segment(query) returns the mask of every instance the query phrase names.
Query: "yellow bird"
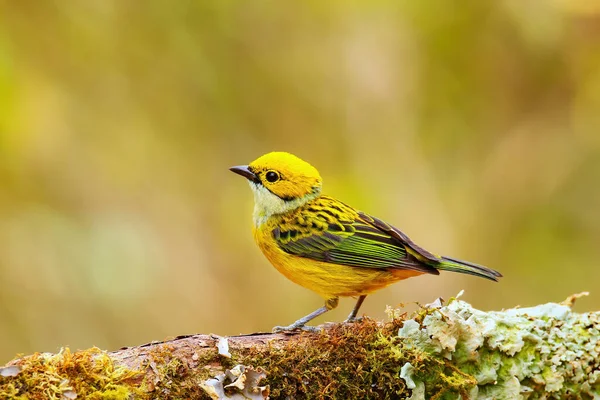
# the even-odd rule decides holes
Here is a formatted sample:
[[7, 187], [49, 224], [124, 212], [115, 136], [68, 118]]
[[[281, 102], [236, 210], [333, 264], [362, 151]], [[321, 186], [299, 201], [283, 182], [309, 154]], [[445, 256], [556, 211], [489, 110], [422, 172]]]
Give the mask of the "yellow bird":
[[246, 178], [254, 194], [253, 232], [256, 243], [273, 266], [290, 280], [317, 293], [325, 299], [325, 305], [286, 327], [275, 327], [274, 332], [297, 329], [314, 330], [305, 326], [310, 320], [338, 306], [339, 297], [358, 297], [358, 301], [346, 321], [354, 320], [366, 296], [375, 291], [397, 281], [427, 273], [438, 275], [440, 270], [457, 272], [474, 275], [496, 281], [502, 276], [499, 272], [470, 262], [436, 255], [420, 247], [399, 230], [383, 221], [355, 209], [336, 199], [321, 194], [322, 182], [319, 172], [312, 165], [289, 153], [283, 152], [272, 152], [260, 157], [248, 165], [231, 167], [230, 170]]

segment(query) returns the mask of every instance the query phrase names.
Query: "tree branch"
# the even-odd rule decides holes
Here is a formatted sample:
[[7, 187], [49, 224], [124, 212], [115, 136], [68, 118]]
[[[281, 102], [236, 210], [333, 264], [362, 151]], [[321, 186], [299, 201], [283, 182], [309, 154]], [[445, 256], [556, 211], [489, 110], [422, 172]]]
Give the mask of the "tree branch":
[[388, 398], [409, 397], [414, 400], [451, 398], [474, 399], [543, 399], [594, 398], [600, 396], [600, 313], [577, 314], [570, 308], [577, 295], [560, 304], [552, 303], [529, 308], [518, 308], [497, 312], [481, 312], [465, 302], [452, 299], [448, 305], [435, 304], [422, 308], [409, 317], [398, 310], [391, 310], [392, 322], [380, 323], [368, 319], [352, 324], [326, 324], [320, 333], [260, 334], [222, 338], [210, 335], [195, 335], [108, 352], [94, 348], [72, 353], [67, 348], [56, 354], [38, 353], [11, 361], [0, 370], [0, 398], [57, 399], [104, 399], [108, 398], [173, 399], [183, 398], [202, 399], [323, 398]]

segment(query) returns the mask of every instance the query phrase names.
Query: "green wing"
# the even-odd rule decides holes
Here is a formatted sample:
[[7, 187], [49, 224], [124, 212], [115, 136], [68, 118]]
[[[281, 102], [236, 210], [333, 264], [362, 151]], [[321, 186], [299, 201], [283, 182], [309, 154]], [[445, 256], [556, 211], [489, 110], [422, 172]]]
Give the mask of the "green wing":
[[[273, 230], [272, 234], [282, 250], [288, 253], [320, 261], [356, 267], [386, 269], [390, 268], [415, 270], [426, 273], [440, 274], [432, 265], [441, 262], [439, 258], [414, 244], [408, 237], [398, 230], [373, 217], [357, 212], [341, 203], [328, 203], [324, 205], [313, 205], [299, 211], [294, 218], [283, 223]], [[335, 200], [326, 198], [326, 202]]]

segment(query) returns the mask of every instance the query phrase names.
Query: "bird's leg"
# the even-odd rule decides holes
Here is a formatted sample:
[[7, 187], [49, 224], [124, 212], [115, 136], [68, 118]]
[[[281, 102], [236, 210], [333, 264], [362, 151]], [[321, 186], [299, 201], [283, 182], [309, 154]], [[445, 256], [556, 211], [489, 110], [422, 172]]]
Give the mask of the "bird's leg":
[[292, 331], [298, 329], [314, 332], [319, 330], [315, 327], [305, 326], [306, 323], [319, 316], [337, 307], [339, 301], [339, 297], [334, 297], [326, 300], [325, 305], [321, 307], [313, 312], [299, 319], [292, 324], [288, 326], [277, 326], [273, 328], [273, 332], [276, 333], [287, 331]]
[[366, 297], [366, 295], [360, 295], [358, 299], [356, 303], [356, 304], [346, 320], [343, 322], [352, 322], [355, 320], [359, 310]]

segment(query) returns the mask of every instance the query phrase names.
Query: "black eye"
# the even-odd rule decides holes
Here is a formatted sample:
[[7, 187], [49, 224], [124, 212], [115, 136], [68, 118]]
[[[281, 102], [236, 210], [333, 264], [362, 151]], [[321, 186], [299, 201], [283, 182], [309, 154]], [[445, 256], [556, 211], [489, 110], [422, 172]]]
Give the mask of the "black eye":
[[279, 174], [277, 172], [273, 171], [268, 171], [265, 176], [266, 180], [271, 183], [273, 183], [279, 180], [280, 178]]

